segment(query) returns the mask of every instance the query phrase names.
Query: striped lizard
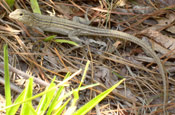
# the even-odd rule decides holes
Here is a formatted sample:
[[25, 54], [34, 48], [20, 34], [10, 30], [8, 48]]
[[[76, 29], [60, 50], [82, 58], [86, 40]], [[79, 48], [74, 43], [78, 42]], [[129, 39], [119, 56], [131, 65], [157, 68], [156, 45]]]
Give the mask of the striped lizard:
[[64, 35], [68, 35], [68, 37], [74, 41], [82, 41], [77, 37], [80, 36], [84, 35], [93, 36], [101, 36], [114, 38], [118, 38], [132, 42], [138, 45], [148, 52], [154, 59], [154, 60], [157, 64], [159, 68], [159, 71], [161, 75], [163, 82], [163, 109], [165, 113], [165, 106], [167, 102], [168, 95], [168, 91], [167, 90], [168, 84], [166, 80], [165, 72], [162, 64], [159, 58], [156, 54], [151, 48], [151, 47], [136, 37], [134, 36], [120, 31], [108, 29], [104, 29], [90, 26], [76, 22], [61, 18], [51, 16], [36, 14], [37, 13], [32, 13], [23, 9], [16, 9], [16, 10], [10, 13], [9, 17], [16, 20], [21, 22], [29, 26], [35, 27], [39, 27], [41, 30], [51, 32], [58, 33]]

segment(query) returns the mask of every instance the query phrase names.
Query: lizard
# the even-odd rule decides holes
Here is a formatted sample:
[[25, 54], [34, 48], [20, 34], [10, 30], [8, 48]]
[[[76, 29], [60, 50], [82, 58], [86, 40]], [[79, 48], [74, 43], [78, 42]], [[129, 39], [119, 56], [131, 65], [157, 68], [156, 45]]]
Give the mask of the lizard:
[[168, 96], [168, 84], [166, 78], [165, 72], [162, 64], [160, 59], [152, 49], [152, 48], [138, 38], [132, 35], [128, 34], [127, 33], [115, 30], [107, 29], [100, 28], [87, 25], [76, 22], [69, 20], [52, 16], [42, 15], [36, 13], [32, 13], [26, 10], [22, 9], [16, 9], [16, 10], [10, 13], [9, 16], [11, 18], [21, 22], [29, 26], [33, 27], [37, 27], [44, 31], [52, 32], [64, 35], [68, 35], [68, 36], [71, 40], [80, 42], [81, 40], [77, 37], [80, 36], [84, 36], [82, 35], [91, 36], [101, 36], [114, 38], [118, 38], [120, 39], [129, 41], [134, 43], [140, 46], [152, 56], [154, 60], [157, 64], [159, 68], [159, 71], [163, 81], [163, 110], [165, 113], [165, 106], [167, 102]]

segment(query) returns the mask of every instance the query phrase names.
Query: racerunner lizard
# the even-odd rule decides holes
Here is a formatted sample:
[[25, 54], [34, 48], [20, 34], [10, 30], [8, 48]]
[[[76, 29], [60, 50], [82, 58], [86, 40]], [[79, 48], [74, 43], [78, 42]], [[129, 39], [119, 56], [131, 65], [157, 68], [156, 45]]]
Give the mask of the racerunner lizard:
[[166, 78], [164, 69], [162, 64], [159, 58], [156, 54], [151, 48], [150, 46], [146, 45], [146, 43], [145, 43], [136, 37], [132, 35], [122, 32], [115, 30], [107, 29], [103, 29], [95, 27], [90, 26], [76, 22], [61, 18], [51, 16], [36, 14], [37, 13], [32, 13], [23, 9], [16, 9], [16, 10], [11, 13], [10, 13], [9, 17], [18, 21], [22, 22], [27, 25], [30, 26], [35, 27], [39, 27], [41, 30], [51, 32], [58, 33], [64, 35], [68, 35], [68, 37], [74, 41], [79, 41], [81, 40], [77, 37], [80, 36], [84, 35], [97, 36], [102, 36], [107, 37], [118, 38], [132, 42], [140, 46], [145, 50], [153, 57], [159, 68], [159, 71], [161, 75], [163, 82], [163, 109], [165, 113], [165, 106], [167, 102], [168, 95], [168, 91], [167, 90], [168, 84]]

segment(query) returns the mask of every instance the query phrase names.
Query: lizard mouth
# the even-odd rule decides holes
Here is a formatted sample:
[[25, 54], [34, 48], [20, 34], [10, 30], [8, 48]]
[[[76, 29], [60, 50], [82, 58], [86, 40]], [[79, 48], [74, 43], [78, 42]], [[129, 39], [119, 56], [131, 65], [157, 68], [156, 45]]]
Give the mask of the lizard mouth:
[[15, 14], [13, 12], [9, 14], [9, 17], [13, 19], [15, 19]]

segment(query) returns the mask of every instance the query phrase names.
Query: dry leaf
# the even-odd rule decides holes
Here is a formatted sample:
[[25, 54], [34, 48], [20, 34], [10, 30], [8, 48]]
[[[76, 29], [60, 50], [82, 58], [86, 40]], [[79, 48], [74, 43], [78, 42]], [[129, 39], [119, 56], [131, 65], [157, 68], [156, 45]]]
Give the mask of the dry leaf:
[[[160, 32], [153, 30], [147, 29], [143, 31], [142, 32], [151, 38], [162, 46], [170, 50], [171, 50], [175, 49], [175, 39], [171, 37], [169, 37], [160, 33]], [[157, 44], [156, 47], [154, 44], [154, 48], [156, 48], [155, 50], [157, 51], [160, 50], [160, 45], [158, 49], [157, 47], [156, 49]]]
[[118, 0], [115, 5], [116, 6], [120, 6], [121, 7], [126, 5], [126, 1], [128, 0]]
[[113, 45], [116, 49], [121, 43], [120, 41], [116, 41]]
[[175, 26], [172, 26], [166, 29], [166, 30], [172, 33], [173, 34], [175, 34]]
[[16, 80], [15, 79], [15, 84], [19, 86], [23, 86], [25, 84], [26, 80], [26, 79], [21, 78]]
[[[151, 40], [151, 42], [154, 50], [155, 50], [163, 54], [165, 54], [169, 52], [170, 50], [174, 50], [175, 48], [175, 39], [171, 37], [166, 36], [168, 35], [164, 35], [160, 32], [159, 31], [159, 30], [174, 22], [175, 18], [175, 15], [173, 14], [169, 14], [164, 18], [162, 18], [157, 20], [158, 24], [157, 24], [142, 31], [141, 33], [149, 37], [153, 40], [152, 42]], [[153, 43], [153, 41], [154, 41], [157, 41], [155, 42]], [[171, 31], [172, 33], [174, 32], [172, 31]]]
[[162, 17], [159, 19], [157, 19], [158, 24], [156, 25], [166, 26], [172, 23], [175, 19], [175, 15], [173, 14], [167, 14], [163, 19]]
[[64, 13], [68, 15], [73, 14], [73, 9], [71, 8], [74, 8], [66, 5], [61, 4], [57, 4], [56, 7], [57, 8], [60, 10], [58, 11], [62, 10], [60, 11], [64, 11]]
[[[158, 21], [158, 25], [165, 26], [169, 25], [174, 22], [175, 18], [175, 14], [171, 13], [173, 14], [168, 14], [167, 13], [166, 18], [161, 18], [160, 20], [156, 20]], [[166, 30], [172, 33], [175, 33], [175, 26], [171, 26], [167, 28], [166, 29]]]

